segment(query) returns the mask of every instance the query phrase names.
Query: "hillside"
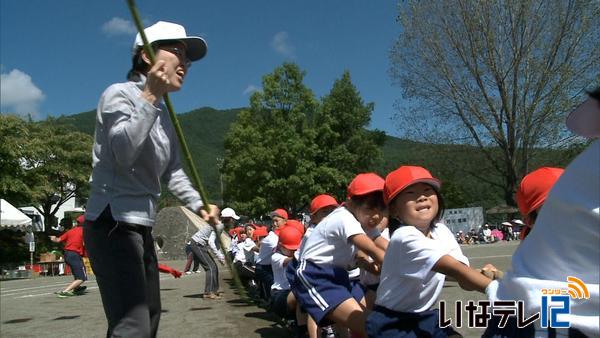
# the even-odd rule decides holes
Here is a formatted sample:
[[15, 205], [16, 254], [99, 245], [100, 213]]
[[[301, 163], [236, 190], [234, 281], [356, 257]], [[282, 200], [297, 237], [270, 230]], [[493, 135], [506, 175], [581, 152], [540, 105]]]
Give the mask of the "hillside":
[[[503, 203], [501, 190], [491, 185], [475, 179], [471, 173], [483, 174], [488, 180], [499, 182], [501, 178], [491, 174], [484, 158], [473, 147], [462, 145], [450, 145], [428, 144], [387, 136], [383, 148], [384, 160], [380, 167], [372, 169], [383, 175], [403, 164], [414, 164], [426, 167], [444, 182], [444, 194], [448, 207], [482, 206], [487, 208]], [[243, 108], [223, 110], [218, 110], [208, 107], [205, 107], [178, 115], [187, 142], [200, 175], [211, 200], [216, 202], [220, 201], [221, 195], [217, 158], [223, 157], [224, 149], [224, 137], [237, 115]], [[79, 131], [93, 135], [94, 130], [95, 110], [58, 118], [57, 123], [69, 125]], [[564, 165], [577, 153], [571, 152], [545, 150], [540, 152], [539, 160], [531, 164], [531, 168], [536, 168], [542, 165]]]

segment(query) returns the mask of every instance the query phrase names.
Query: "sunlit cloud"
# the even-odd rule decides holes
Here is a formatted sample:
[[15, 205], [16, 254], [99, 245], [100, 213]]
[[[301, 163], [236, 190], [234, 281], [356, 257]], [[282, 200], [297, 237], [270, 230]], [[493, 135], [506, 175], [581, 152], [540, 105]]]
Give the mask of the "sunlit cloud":
[[254, 85], [248, 85], [246, 89], [243, 91], [243, 95], [250, 95], [254, 93], [255, 92], [259, 92], [263, 90], [261, 88]]
[[110, 21], [107, 22], [102, 25], [102, 31], [109, 35], [132, 35], [137, 33], [137, 30], [133, 22], [128, 20], [117, 17], [113, 17]]
[[23, 116], [31, 115], [32, 118], [37, 118], [39, 113], [39, 108], [40, 104], [45, 98], [44, 94], [33, 82], [31, 76], [17, 69], [14, 69], [9, 72], [0, 74], [0, 106], [3, 112], [8, 113], [12, 113]]
[[275, 51], [284, 56], [295, 60], [295, 46], [291, 43], [288, 32], [283, 31], [276, 33], [271, 42], [271, 46]]

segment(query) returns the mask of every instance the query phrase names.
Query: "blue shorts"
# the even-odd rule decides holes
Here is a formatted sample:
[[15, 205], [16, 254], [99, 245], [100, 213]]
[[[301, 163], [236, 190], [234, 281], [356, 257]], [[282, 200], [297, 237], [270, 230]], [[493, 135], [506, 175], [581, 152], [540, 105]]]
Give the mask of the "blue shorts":
[[86, 271], [83, 262], [82, 257], [78, 253], [69, 250], [65, 250], [64, 254], [64, 258], [66, 263], [70, 268], [75, 280], [80, 280], [87, 281], [87, 276]]
[[358, 279], [352, 279], [354, 280], [350, 280], [351, 289], [351, 293], [353, 298], [360, 302], [364, 297], [366, 290], [366, 288], [362, 285]]
[[[327, 314], [347, 299], [353, 298], [352, 289], [347, 271], [342, 268], [329, 265], [318, 265], [307, 260], [298, 261], [294, 260], [287, 265], [286, 274], [292, 290], [300, 305], [316, 322], [320, 326], [326, 326], [330, 323], [325, 318]], [[360, 298], [355, 300], [359, 302]]]
[[437, 309], [416, 313], [407, 313], [394, 311], [381, 306], [376, 305], [368, 317], [366, 326], [368, 337], [381, 337], [385, 338], [408, 337], [412, 338], [425, 337], [442, 338], [452, 336], [457, 334], [451, 327], [439, 328], [439, 312]]

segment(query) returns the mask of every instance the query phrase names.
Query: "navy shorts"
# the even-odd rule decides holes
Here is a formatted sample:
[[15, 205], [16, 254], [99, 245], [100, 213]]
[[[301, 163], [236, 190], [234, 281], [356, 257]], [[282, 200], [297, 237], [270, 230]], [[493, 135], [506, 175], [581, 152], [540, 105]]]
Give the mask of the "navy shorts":
[[70, 268], [75, 280], [80, 280], [87, 281], [87, 276], [86, 271], [83, 262], [82, 257], [78, 253], [69, 250], [65, 250], [64, 255], [65, 262], [69, 265]]
[[[348, 299], [353, 298], [352, 289], [348, 275], [347, 270], [330, 265], [318, 265], [310, 261], [305, 260], [299, 261], [294, 260], [287, 265], [286, 274], [291, 286], [292, 290], [300, 305], [316, 322], [320, 326], [326, 326], [331, 323], [325, 319], [329, 312], [336, 308], [341, 303]], [[355, 300], [359, 302], [360, 298]]]
[[368, 317], [366, 326], [368, 337], [394, 338], [399, 337], [413, 338], [424, 337], [442, 338], [447, 337], [462, 337], [457, 333], [451, 327], [439, 328], [439, 312], [437, 309], [416, 313], [407, 313], [394, 311], [381, 306], [376, 305]]
[[352, 279], [354, 280], [350, 280], [351, 289], [351, 293], [353, 298], [360, 302], [364, 297], [366, 292], [366, 288], [362, 285], [358, 279]]

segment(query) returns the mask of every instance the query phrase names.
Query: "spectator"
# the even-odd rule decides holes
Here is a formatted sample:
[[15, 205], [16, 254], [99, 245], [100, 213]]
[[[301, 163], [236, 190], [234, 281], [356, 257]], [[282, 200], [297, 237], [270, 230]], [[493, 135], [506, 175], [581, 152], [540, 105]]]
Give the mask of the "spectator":
[[59, 298], [64, 298], [80, 294], [87, 288], [81, 285], [87, 280], [86, 270], [82, 258], [85, 252], [83, 240], [83, 230], [84, 216], [82, 215], [77, 218], [75, 226], [63, 234], [59, 237], [54, 236], [50, 236], [51, 241], [57, 243], [64, 242], [64, 258], [66, 263], [70, 268], [74, 278], [74, 281], [67, 286], [64, 290], [57, 293]]

